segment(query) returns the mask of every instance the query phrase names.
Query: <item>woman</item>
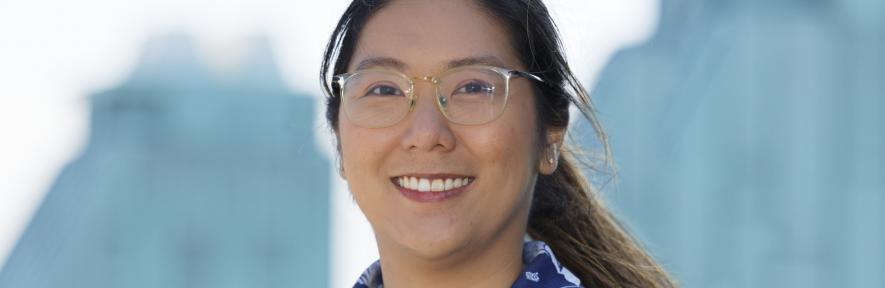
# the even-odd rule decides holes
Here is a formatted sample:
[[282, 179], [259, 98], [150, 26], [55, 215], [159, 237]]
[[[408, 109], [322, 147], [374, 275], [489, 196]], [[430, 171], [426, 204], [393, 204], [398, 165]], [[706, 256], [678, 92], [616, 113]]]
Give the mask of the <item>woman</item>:
[[569, 119], [569, 104], [574, 103], [594, 125], [601, 140], [606, 138], [592, 112], [589, 98], [566, 64], [556, 30], [544, 5], [538, 0], [433, 1], [429, 0], [354, 0], [346, 10], [328, 43], [321, 72], [322, 83], [328, 97], [326, 117], [337, 139], [341, 173], [358, 205], [373, 226], [381, 258], [359, 278], [355, 287], [674, 287], [664, 270], [620, 227], [582, 177], [563, 141]]

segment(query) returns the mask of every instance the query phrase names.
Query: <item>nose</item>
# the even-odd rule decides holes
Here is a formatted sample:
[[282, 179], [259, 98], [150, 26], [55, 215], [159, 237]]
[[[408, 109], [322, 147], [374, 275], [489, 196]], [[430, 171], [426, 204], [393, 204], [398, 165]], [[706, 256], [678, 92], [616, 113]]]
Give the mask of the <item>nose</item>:
[[437, 94], [431, 83], [421, 83], [427, 85], [421, 85], [416, 83], [415, 90], [416, 103], [411, 116], [406, 119], [408, 123], [408, 128], [402, 138], [402, 148], [411, 151], [420, 151], [427, 152], [438, 151], [440, 152], [452, 150], [455, 145], [455, 138], [449, 122], [439, 109], [437, 105]]

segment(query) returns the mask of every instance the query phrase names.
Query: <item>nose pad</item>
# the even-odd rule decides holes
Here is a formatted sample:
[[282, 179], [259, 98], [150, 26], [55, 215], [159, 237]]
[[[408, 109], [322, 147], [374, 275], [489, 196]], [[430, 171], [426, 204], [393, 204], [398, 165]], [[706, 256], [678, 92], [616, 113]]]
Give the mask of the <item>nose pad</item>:
[[447, 98], [441, 95], [438, 96], [438, 100], [440, 104], [441, 108], [445, 109], [447, 106], [448, 101]]

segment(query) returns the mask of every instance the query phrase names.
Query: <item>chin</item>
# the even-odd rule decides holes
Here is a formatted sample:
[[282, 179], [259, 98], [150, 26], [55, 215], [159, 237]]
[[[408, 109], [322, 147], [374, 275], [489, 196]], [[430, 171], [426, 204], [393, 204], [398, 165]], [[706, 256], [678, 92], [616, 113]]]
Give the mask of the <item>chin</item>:
[[456, 254], [466, 246], [467, 241], [454, 241], [456, 240], [449, 241], [443, 240], [441, 241], [419, 243], [412, 243], [409, 247], [413, 254], [425, 260], [435, 261], [445, 259]]
[[418, 229], [421, 231], [411, 231], [397, 242], [419, 257], [431, 260], [443, 259], [451, 255], [456, 254], [472, 241], [471, 233], [465, 229], [439, 229], [431, 231], [426, 231], [429, 229]]

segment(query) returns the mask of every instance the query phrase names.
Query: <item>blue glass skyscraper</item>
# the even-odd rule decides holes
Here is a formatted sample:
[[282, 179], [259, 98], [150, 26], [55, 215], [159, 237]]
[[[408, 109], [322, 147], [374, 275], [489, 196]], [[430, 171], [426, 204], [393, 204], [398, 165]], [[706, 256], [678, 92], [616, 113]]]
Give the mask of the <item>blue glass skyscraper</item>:
[[84, 152], [61, 172], [0, 274], [0, 287], [327, 287], [329, 259], [329, 162], [319, 154], [314, 138], [315, 98], [289, 92], [279, 77], [267, 43], [260, 41], [244, 65], [220, 79], [204, 68], [187, 37], [173, 36], [150, 41], [141, 62], [130, 78], [120, 86], [92, 97], [91, 135]]
[[766, 1], [662, 0], [660, 28], [648, 43], [617, 53], [602, 73], [593, 92], [602, 120], [610, 135], [619, 172], [618, 185], [607, 185], [606, 195], [659, 259], [687, 287], [885, 287], [885, 159], [885, 17], [885, 2], [860, 0], [840, 1]]

